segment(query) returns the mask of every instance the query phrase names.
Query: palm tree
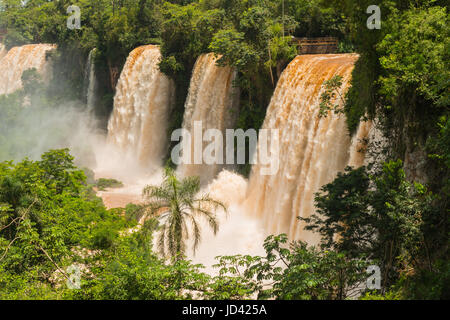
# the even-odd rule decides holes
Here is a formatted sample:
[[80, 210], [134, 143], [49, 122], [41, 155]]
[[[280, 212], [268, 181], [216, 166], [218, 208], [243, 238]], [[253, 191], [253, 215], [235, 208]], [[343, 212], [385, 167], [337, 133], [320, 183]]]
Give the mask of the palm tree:
[[210, 198], [209, 195], [204, 195], [199, 198], [196, 197], [200, 189], [199, 177], [189, 177], [181, 180], [178, 180], [173, 170], [167, 167], [165, 170], [164, 180], [160, 186], [149, 186], [145, 187], [143, 193], [148, 203], [144, 205], [144, 210], [152, 216], [158, 217], [160, 224], [160, 233], [158, 239], [158, 249], [163, 256], [168, 255], [177, 259], [181, 259], [185, 252], [186, 248], [185, 242], [189, 237], [189, 230], [186, 223], [190, 222], [193, 228], [194, 244], [193, 246], [194, 254], [201, 239], [201, 231], [196, 218], [200, 216], [206, 219], [215, 234], [218, 232], [218, 224], [215, 212], [220, 206], [226, 211], [225, 205], [219, 201]]

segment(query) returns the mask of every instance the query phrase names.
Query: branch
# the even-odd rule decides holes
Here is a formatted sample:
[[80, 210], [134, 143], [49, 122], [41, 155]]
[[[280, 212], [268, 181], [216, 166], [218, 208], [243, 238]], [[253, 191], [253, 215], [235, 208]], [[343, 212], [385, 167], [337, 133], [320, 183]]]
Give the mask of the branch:
[[0, 259], [0, 262], [4, 259], [11, 246], [19, 237], [15, 237], [9, 244], [6, 249], [4, 253]]
[[[0, 230], [1, 231], [5, 229], [18, 219], [23, 221], [26, 215], [34, 204], [37, 202], [37, 198], [35, 198], [31, 205], [23, 212], [22, 216], [18, 217], [17, 217], [11, 221], [8, 225], [1, 229]], [[21, 237], [17, 236], [18, 232], [18, 230], [16, 230], [15, 238], [9, 243], [4, 253], [0, 259], [1, 262], [5, 257], [11, 246], [16, 240], [20, 238]]]
[[0, 227], [0, 231], [1, 231], [7, 228], [11, 225], [17, 220], [22, 220], [26, 217], [25, 216], [29, 211], [33, 205], [37, 202], [37, 198], [35, 198], [31, 205], [26, 209], [22, 215], [22, 216], [14, 218], [9, 224], [1, 228]]
[[39, 249], [43, 252], [50, 261], [54, 264], [58, 271], [59, 271], [66, 277], [68, 281], [72, 283], [71, 279], [70, 278], [65, 271], [62, 270], [50, 256], [46, 251], [46, 250], [42, 248], [39, 244], [36, 244]]

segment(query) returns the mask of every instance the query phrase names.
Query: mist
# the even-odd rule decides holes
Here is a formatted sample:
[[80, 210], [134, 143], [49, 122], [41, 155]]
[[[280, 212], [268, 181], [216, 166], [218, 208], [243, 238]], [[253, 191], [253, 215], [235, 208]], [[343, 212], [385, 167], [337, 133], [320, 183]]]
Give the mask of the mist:
[[[70, 104], [61, 105], [54, 107], [39, 105], [20, 106], [15, 110], [11, 110], [13, 114], [9, 119], [0, 119], [3, 133], [0, 142], [0, 160], [19, 160], [27, 157], [33, 160], [39, 159], [41, 154], [51, 149], [69, 148], [73, 156], [75, 156], [77, 164], [85, 166], [92, 167], [96, 165], [95, 154], [95, 146], [100, 145], [104, 135], [96, 127], [96, 121], [75, 102]], [[0, 104], [0, 108], [5, 109], [11, 107]]]

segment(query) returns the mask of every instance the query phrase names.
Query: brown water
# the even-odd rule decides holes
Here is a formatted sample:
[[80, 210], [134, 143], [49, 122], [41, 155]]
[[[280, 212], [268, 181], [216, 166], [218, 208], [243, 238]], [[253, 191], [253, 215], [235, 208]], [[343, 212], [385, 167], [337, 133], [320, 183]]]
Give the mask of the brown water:
[[171, 109], [174, 99], [174, 86], [172, 81], [159, 71], [158, 64], [161, 56], [159, 46], [148, 45], [139, 47], [132, 51], [128, 57], [118, 82], [114, 102], [114, 109], [108, 125], [108, 143], [119, 148], [121, 158], [130, 158], [135, 159], [138, 165], [148, 169], [162, 165], [162, 159], [166, 153], [168, 144], [167, 129]]
[[[301, 239], [313, 244], [319, 241], [318, 235], [303, 230], [303, 225], [297, 221], [297, 216], [307, 217], [314, 213], [314, 195], [322, 185], [332, 181], [347, 165], [361, 166], [365, 159], [365, 141], [373, 125], [369, 122], [362, 122], [353, 138], [349, 138], [344, 115], [329, 114], [327, 118], [319, 118], [319, 102], [323, 82], [337, 75], [343, 76], [342, 93], [348, 89], [354, 64], [359, 56], [351, 54], [331, 55], [302, 55], [293, 60], [282, 74], [267, 111], [263, 129], [279, 129], [280, 134], [279, 171], [273, 176], [260, 175], [259, 165], [254, 165], [249, 181], [221, 167], [203, 164], [178, 167], [182, 175], [198, 175], [209, 184], [204, 186], [201, 193], [208, 192], [213, 197], [227, 204], [229, 213], [217, 212], [220, 225], [218, 234], [214, 235], [205, 221], [199, 221], [202, 229], [202, 240], [195, 256], [189, 249], [187, 255], [196, 262], [209, 266], [207, 271], [213, 273], [211, 266], [214, 262], [214, 256], [230, 254], [264, 254], [262, 246], [266, 234], [287, 233], [291, 239]], [[136, 49], [130, 55], [120, 78], [115, 99], [114, 112], [109, 124], [109, 144], [119, 149], [119, 157], [106, 152], [96, 173], [102, 176], [118, 178], [126, 183], [124, 188], [99, 192], [108, 207], [123, 207], [130, 202], [140, 202], [142, 188], [147, 184], [158, 185], [161, 181], [161, 165], [160, 160], [168, 140], [160, 131], [167, 126], [173, 87], [169, 80], [158, 71], [157, 64], [160, 55], [157, 46], [145, 46]], [[228, 117], [227, 111], [235, 106], [235, 90], [231, 85], [235, 75], [232, 69], [216, 67], [213, 55], [202, 55], [197, 62], [193, 73], [185, 111], [183, 127], [191, 131], [194, 121], [202, 121], [203, 129], [212, 128], [223, 130], [232, 126], [233, 119]], [[157, 174], [147, 174], [146, 170], [134, 168], [127, 162], [119, 159], [125, 154], [141, 162], [154, 164], [159, 167]], [[109, 161], [115, 165], [108, 166]]]
[[342, 93], [346, 91], [350, 81], [353, 68], [358, 56], [353, 54], [302, 55], [294, 59], [283, 72], [268, 108], [263, 128], [268, 129], [279, 129], [280, 135], [279, 169], [276, 175], [261, 175], [259, 165], [253, 165], [245, 202], [246, 211], [253, 217], [261, 221], [267, 232], [272, 234], [287, 233], [291, 239], [299, 239], [316, 244], [319, 240], [318, 235], [304, 230], [297, 217], [308, 217], [315, 212], [314, 203], [314, 195], [323, 185], [332, 181], [336, 176], [337, 172], [342, 171], [350, 163], [355, 166], [363, 165], [364, 155], [356, 154], [356, 150], [359, 146], [358, 140], [366, 134], [366, 125], [361, 126], [356, 137], [351, 141], [346, 127], [345, 116], [331, 113], [326, 118], [319, 118], [319, 102], [323, 82], [338, 74], [343, 77]]
[[18, 47], [13, 47], [5, 54], [3, 47], [0, 47], [0, 56], [4, 55], [0, 62], [0, 71], [2, 75], [0, 79], [0, 94], [8, 94], [13, 92], [16, 90], [21, 88], [22, 84], [21, 79], [23, 72], [34, 67], [43, 76], [44, 80], [48, 80], [49, 72], [48, 73], [50, 67], [46, 59], [46, 53], [50, 50], [55, 49], [56, 45], [46, 44], [31, 44]]
[[[237, 88], [233, 87], [233, 82], [236, 77], [236, 71], [229, 67], [220, 67], [216, 65], [216, 59], [212, 53], [199, 56], [195, 65], [191, 79], [189, 92], [185, 105], [185, 110], [183, 122], [183, 128], [189, 131], [191, 135], [191, 159], [194, 163], [194, 150], [196, 141], [194, 141], [194, 122], [201, 121], [203, 134], [208, 129], [217, 129], [221, 131], [224, 139], [226, 129], [234, 129], [239, 103], [239, 92]], [[222, 164], [206, 164], [184, 164], [179, 166], [178, 170], [182, 176], [200, 176], [202, 183], [211, 182], [224, 167]], [[202, 150], [206, 147], [207, 143], [200, 143]]]
[[7, 51], [5, 47], [1, 42], [0, 44], [0, 61], [7, 53]]

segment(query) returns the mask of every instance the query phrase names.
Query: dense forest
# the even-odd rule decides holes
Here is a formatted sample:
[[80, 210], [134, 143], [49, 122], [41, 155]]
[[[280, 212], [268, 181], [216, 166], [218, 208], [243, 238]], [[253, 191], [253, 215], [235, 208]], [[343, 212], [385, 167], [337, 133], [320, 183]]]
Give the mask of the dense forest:
[[[449, 222], [450, 160], [450, 31], [447, 1], [431, 0], [345, 0], [172, 0], [59, 0], [2, 0], [0, 4], [0, 30], [5, 30], [3, 42], [7, 49], [29, 43], [52, 43], [58, 47], [46, 57], [53, 62], [52, 79], [47, 84], [34, 69], [22, 74], [22, 88], [8, 95], [0, 95], [0, 162], [0, 209], [0, 299], [355, 299], [450, 299]], [[327, 88], [321, 106], [325, 117], [329, 108], [345, 115], [348, 134], [353, 135], [361, 121], [371, 120], [377, 123], [386, 140], [368, 165], [358, 168], [348, 167], [315, 195], [316, 215], [300, 219], [322, 236], [321, 245], [314, 247], [302, 241], [291, 240], [284, 234], [268, 236], [264, 243], [265, 256], [237, 255], [217, 257], [218, 276], [210, 275], [187, 258], [185, 238], [190, 236], [201, 242], [200, 230], [188, 231], [183, 224], [183, 219], [190, 219], [194, 225], [196, 217], [203, 215], [214, 232], [220, 227], [213, 212], [225, 204], [208, 197], [197, 198], [201, 182], [195, 177], [180, 179], [168, 165], [161, 185], [147, 187], [143, 192], [146, 203], [130, 204], [125, 208], [107, 209], [94, 190], [120, 181], [96, 181], [85, 163], [79, 164], [68, 149], [48, 150], [35, 160], [25, 156], [37, 143], [37, 129], [24, 135], [24, 111], [27, 115], [64, 113], [58, 106], [65, 105], [74, 110], [83, 98], [83, 83], [87, 57], [93, 51], [101, 98], [95, 112], [101, 129], [105, 131], [120, 73], [130, 52], [140, 45], [155, 44], [162, 50], [158, 69], [175, 82], [176, 99], [168, 131], [182, 127], [184, 107], [194, 64], [200, 55], [212, 52], [218, 55], [218, 65], [233, 67], [239, 72], [234, 84], [240, 88], [240, 111], [236, 127], [261, 129], [269, 103], [282, 72], [298, 53], [292, 37], [326, 37], [338, 38], [338, 53], [357, 53], [359, 57], [352, 72], [352, 79], [341, 110], [331, 105], [330, 97], [340, 86], [338, 77], [324, 84]], [[379, 265], [381, 272], [381, 289], [360, 288], [368, 276], [366, 271], [369, 265]], [[367, 7], [377, 4], [381, 11], [381, 29], [367, 29]], [[80, 29], [67, 28], [70, 5], [78, 6], [81, 13]], [[67, 267], [78, 265], [82, 274], [80, 288], [72, 291]], [[170, 219], [162, 223], [155, 213], [166, 208]], [[252, 167], [248, 164], [239, 167], [239, 173], [247, 177]], [[84, 118], [78, 116], [60, 124], [61, 128]], [[138, 228], [144, 214], [150, 217]], [[206, 207], [195, 207], [196, 202], [207, 203]], [[55, 129], [58, 139], [64, 130]]]

